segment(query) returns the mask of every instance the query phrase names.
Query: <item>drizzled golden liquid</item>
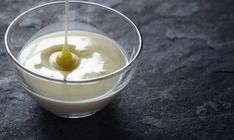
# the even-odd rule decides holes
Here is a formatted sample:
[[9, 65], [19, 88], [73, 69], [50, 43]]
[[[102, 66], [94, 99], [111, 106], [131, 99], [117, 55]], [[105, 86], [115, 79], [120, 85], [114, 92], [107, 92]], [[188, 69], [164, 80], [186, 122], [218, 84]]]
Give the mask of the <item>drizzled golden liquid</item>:
[[[103, 35], [91, 32], [81, 31], [68, 31], [68, 0], [66, 0], [65, 7], [65, 31], [51, 33], [40, 37], [34, 40], [25, 46], [21, 52], [19, 56], [19, 61], [27, 68], [31, 71], [44, 76], [59, 79], [66, 81], [69, 80], [73, 81], [98, 77], [103, 76], [119, 69], [125, 65], [127, 61], [124, 54], [121, 50], [119, 45], [111, 39]], [[107, 84], [111, 84], [116, 83], [116, 79]]]
[[75, 54], [70, 51], [71, 46], [69, 45], [68, 40], [68, 0], [66, 0], [65, 3], [65, 39], [64, 44], [62, 50], [62, 52], [58, 54], [57, 54], [56, 58], [55, 63], [53, 63], [55, 68], [60, 69], [58, 70], [69, 71], [75, 69], [77, 66], [78, 68], [79, 63], [79, 59], [78, 55]]

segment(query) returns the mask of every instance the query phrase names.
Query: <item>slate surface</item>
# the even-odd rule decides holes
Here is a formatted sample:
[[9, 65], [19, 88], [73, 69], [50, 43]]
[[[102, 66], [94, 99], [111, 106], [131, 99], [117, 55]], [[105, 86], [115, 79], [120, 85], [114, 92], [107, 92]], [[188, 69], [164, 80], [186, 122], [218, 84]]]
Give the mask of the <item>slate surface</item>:
[[95, 115], [84, 119], [65, 119], [54, 116], [43, 109], [36, 104], [17, 83], [8, 63], [3, 49], [4, 45], [3, 39], [4, 33], [11, 20], [19, 14], [27, 9], [42, 3], [49, 2], [44, 0], [2, 0], [0, 4], [0, 43], [1, 47], [0, 52], [0, 139], [98, 139], [96, 140], [111, 139], [151, 140], [160, 139], [214, 139], [221, 140], [234, 139], [234, 43], [234, 0], [187, 0], [97, 0], [94, 1], [109, 6], [118, 10], [130, 17], [139, 27], [142, 33], [144, 40], [144, 48], [140, 58], [140, 62], [136, 76], [125, 89], [118, 98], [113, 101], [110, 105]]

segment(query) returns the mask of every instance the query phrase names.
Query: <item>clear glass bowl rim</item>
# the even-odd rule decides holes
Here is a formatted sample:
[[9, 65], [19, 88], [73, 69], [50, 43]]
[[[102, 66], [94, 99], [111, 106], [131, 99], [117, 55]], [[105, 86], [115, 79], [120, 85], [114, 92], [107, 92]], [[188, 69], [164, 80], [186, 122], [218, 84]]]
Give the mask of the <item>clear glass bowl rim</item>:
[[[112, 77], [121, 73], [132, 65], [133, 65], [139, 56], [142, 50], [142, 45], [143, 39], [142, 41], [142, 36], [138, 28], [134, 23], [133, 21], [132, 21], [126, 16], [120, 12], [114, 9], [97, 3], [84, 1], [69, 1], [69, 3], [76, 3], [92, 5], [98, 7], [111, 11], [120, 16], [129, 22], [133, 27], [137, 33], [139, 43], [138, 45], [138, 49], [135, 56], [134, 56], [132, 60], [129, 61], [126, 65], [115, 71], [106, 75], [94, 78], [86, 79], [71, 81], [67, 80], [66, 83], [81, 83], [94, 82], [106, 79]], [[16, 65], [18, 66], [26, 72], [40, 78], [52, 81], [65, 83], [64, 82], [64, 80], [48, 77], [41, 75], [38, 74], [29, 70], [22, 65], [13, 55], [10, 50], [8, 44], [8, 35], [11, 29], [18, 20], [25, 15], [30, 12], [43, 7], [56, 4], [63, 3], [66, 1], [53, 1], [55, 2], [51, 2], [39, 5], [32, 8], [24, 12], [19, 15], [11, 22], [6, 31], [4, 39], [5, 44], [5, 48], [7, 53]]]

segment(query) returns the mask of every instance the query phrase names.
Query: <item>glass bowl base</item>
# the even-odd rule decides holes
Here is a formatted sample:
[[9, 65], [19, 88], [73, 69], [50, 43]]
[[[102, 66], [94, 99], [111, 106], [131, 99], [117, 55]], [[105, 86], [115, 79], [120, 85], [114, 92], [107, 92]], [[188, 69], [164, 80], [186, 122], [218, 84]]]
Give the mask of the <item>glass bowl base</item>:
[[81, 113], [82, 114], [79, 113], [75, 114], [77, 113], [65, 115], [55, 114], [53, 114], [59, 117], [66, 118], [82, 118], [90, 116], [95, 114], [97, 111], [95, 112]]

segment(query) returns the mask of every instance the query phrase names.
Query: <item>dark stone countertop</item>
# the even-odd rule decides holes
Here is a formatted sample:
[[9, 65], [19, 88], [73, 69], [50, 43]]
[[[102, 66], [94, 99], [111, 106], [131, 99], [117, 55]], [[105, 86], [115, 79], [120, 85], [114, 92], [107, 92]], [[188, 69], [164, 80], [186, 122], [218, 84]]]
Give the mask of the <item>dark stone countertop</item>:
[[126, 139], [137, 140], [178, 139], [215, 139], [219, 140], [234, 139], [234, 0], [187, 0], [97, 0], [94, 1], [115, 8], [130, 17], [139, 27], [142, 33], [144, 40], [144, 48], [141, 55], [140, 62], [136, 76], [114, 101], [107, 107], [93, 116], [82, 119], [65, 119], [57, 117], [49, 113], [37, 105], [18, 84], [10, 68], [3, 50], [4, 44], [3, 39], [4, 33], [11, 20], [19, 14], [27, 9], [42, 3], [46, 3], [46, 0], [2, 0], [0, 4], [0, 43], [1, 47], [0, 54], [0, 139], [82, 139], [108, 140], [115, 139], [122, 140]]

